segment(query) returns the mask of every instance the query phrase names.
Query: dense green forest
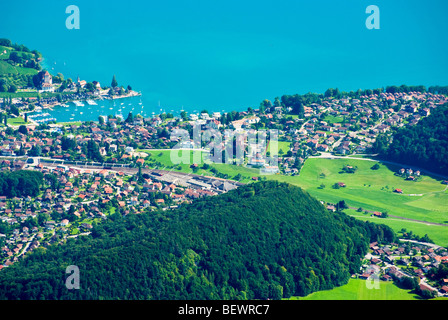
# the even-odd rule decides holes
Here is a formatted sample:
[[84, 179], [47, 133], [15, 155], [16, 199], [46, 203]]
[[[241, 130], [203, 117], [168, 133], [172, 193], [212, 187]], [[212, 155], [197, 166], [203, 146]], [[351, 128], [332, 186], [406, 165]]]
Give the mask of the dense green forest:
[[[341, 213], [329, 213], [323, 205], [300, 188], [288, 184], [271, 181], [247, 185], [222, 195], [202, 199], [176, 210], [152, 212], [147, 214], [122, 216], [117, 213], [104, 222], [94, 226], [91, 235], [68, 240], [65, 244], [36, 249], [25, 258], [0, 272], [0, 298], [5, 299], [268, 299], [278, 299], [295, 295], [306, 295], [317, 290], [328, 289], [347, 283], [351, 273], [358, 271], [370, 241], [392, 241], [396, 238], [390, 227], [360, 221]], [[78, 265], [80, 274], [80, 289], [68, 290], [64, 284], [68, 276], [65, 272], [68, 265]]]
[[38, 195], [41, 186], [43, 182], [43, 174], [37, 171], [23, 170], [17, 170], [19, 171], [7, 172], [0, 172], [0, 195], [5, 196], [9, 198], [18, 197], [24, 197], [29, 196], [34, 197]]
[[444, 105], [432, 110], [432, 113], [427, 117], [423, 119], [413, 126], [408, 126], [401, 128], [393, 135], [391, 139], [386, 135], [379, 135], [373, 146], [373, 151], [381, 154], [384, 158], [401, 163], [418, 166], [437, 173], [448, 175], [448, 105]]

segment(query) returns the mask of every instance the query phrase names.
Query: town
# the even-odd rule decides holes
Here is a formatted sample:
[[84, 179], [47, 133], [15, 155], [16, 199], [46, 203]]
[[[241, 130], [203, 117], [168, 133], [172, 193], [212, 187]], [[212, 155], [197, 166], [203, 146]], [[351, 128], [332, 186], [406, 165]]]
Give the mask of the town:
[[[393, 281], [405, 288], [416, 290], [421, 296], [429, 298], [440, 296], [448, 296], [448, 278], [443, 277], [447, 275], [440, 275], [437, 270], [441, 264], [446, 264], [448, 260], [448, 250], [443, 247], [431, 244], [414, 241], [402, 241], [398, 244], [394, 243], [383, 245], [376, 242], [370, 243], [369, 251], [359, 274], [353, 275], [359, 279], [389, 281]], [[405, 233], [406, 229], [401, 232]]]
[[[235, 189], [244, 183], [264, 179], [257, 176], [230, 175], [207, 163], [173, 164], [166, 160], [166, 153], [177, 147], [193, 151], [209, 152], [206, 144], [195, 145], [194, 138], [179, 145], [179, 139], [172, 133], [182, 129], [190, 133], [198, 126], [202, 131], [213, 129], [223, 132], [228, 128], [237, 132], [277, 129], [278, 149], [256, 150], [255, 154], [246, 153], [244, 161], [237, 166], [258, 168], [270, 174], [299, 175], [302, 166], [308, 157], [360, 155], [370, 152], [378, 135], [390, 133], [399, 127], [412, 126], [431, 113], [433, 109], [448, 102], [446, 95], [424, 92], [382, 92], [337, 99], [326, 95], [319, 98], [319, 103], [315, 102], [303, 106], [302, 114], [293, 114], [294, 109], [278, 99], [273, 104], [268, 100], [263, 101], [257, 109], [250, 108], [246, 111], [224, 113], [203, 111], [197, 114], [182, 112], [180, 116], [164, 113], [147, 118], [130, 113], [126, 118], [115, 115], [105, 115], [94, 121], [60, 124], [53, 122], [37, 123], [25, 115], [31, 103], [36, 108], [46, 108], [55, 98], [43, 98], [37, 101], [3, 98], [0, 113], [12, 117], [25, 119], [23, 125], [5, 124], [0, 133], [0, 167], [2, 172], [11, 172], [25, 169], [42, 172], [44, 179], [38, 197], [0, 197], [0, 210], [1, 221], [0, 238], [2, 250], [0, 268], [7, 267], [32, 250], [91, 233], [95, 226], [110, 215], [140, 214], [157, 210], [171, 210], [202, 197], [213, 196]], [[436, 262], [446, 262], [447, 249], [427, 249], [419, 245], [397, 244], [393, 251], [372, 245], [370, 264], [381, 267], [383, 280], [390, 280], [391, 274], [399, 276], [403, 267], [422, 262], [412, 273], [422, 279]], [[419, 252], [423, 255], [406, 255], [408, 263], [398, 266], [398, 261], [405, 261], [401, 254], [410, 250]], [[431, 292], [435, 290], [441, 295], [448, 293], [446, 284], [436, 288], [428, 287]], [[279, 165], [272, 168], [267, 160], [273, 156]], [[409, 170], [398, 173], [407, 179], [411, 176]], [[225, 152], [226, 146], [222, 143], [213, 147]], [[248, 150], [249, 141], [242, 141], [243, 150]], [[237, 167], [232, 162], [227, 161], [228, 166]], [[334, 211], [332, 205], [327, 205], [328, 210]], [[19, 114], [11, 114], [15, 108]], [[360, 277], [368, 277], [365, 272]]]

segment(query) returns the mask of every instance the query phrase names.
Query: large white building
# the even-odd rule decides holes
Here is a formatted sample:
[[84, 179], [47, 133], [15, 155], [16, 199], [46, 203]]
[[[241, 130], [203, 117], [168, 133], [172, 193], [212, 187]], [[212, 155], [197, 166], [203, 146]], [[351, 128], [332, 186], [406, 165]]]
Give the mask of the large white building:
[[45, 71], [45, 72], [42, 76], [40, 88], [39, 92], [54, 92], [54, 88], [55, 89], [52, 83], [52, 78], [51, 74], [47, 71]]

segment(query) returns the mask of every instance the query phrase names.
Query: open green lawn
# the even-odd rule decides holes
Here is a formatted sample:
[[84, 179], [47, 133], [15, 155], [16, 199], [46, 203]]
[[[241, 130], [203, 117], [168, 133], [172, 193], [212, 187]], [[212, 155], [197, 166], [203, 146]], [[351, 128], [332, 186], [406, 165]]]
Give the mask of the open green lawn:
[[[267, 150], [268, 151], [269, 151], [271, 156], [274, 156], [279, 154], [286, 154], [290, 149], [291, 142], [285, 141], [278, 141], [277, 144], [276, 149], [273, 144], [269, 143]], [[282, 152], [279, 151], [281, 150]]]
[[400, 232], [403, 228], [416, 234], [420, 236], [428, 235], [436, 244], [444, 246], [448, 246], [448, 238], [447, 240], [448, 227], [436, 225], [432, 225], [419, 222], [400, 219], [391, 217], [385, 218], [372, 217], [370, 214], [366, 214], [362, 212], [358, 212], [352, 209], [347, 209], [343, 211], [347, 214], [357, 218], [364, 221], [368, 221], [387, 225], [392, 228], [396, 233]]
[[58, 92], [45, 92], [39, 93], [36, 91], [18, 91], [14, 93], [4, 92], [0, 92], [0, 98], [6, 97], [17, 98], [22, 98], [38, 97], [39, 94], [42, 98], [54, 97], [60, 94], [63, 96], [71, 93], [69, 92], [60, 93]]
[[[393, 173], [399, 168], [381, 165], [379, 170], [370, 170], [374, 162], [370, 161], [347, 159], [324, 159], [312, 158], [307, 160], [299, 177], [281, 177], [273, 176], [272, 178], [292, 183], [301, 186], [318, 199], [328, 202], [333, 203], [343, 200], [351, 207], [361, 207], [365, 210], [380, 211], [387, 211], [389, 215], [439, 223], [448, 223], [448, 193], [444, 190], [446, 186], [441, 184], [441, 180], [425, 176], [419, 182], [407, 181]], [[402, 220], [397, 220], [391, 217], [387, 219], [381, 219], [382, 224], [386, 221], [395, 229], [401, 230], [400, 225], [406, 225], [408, 229], [421, 236], [427, 233], [437, 244], [448, 245], [448, 227], [430, 225]], [[344, 165], [358, 166], [358, 170], [353, 174], [339, 173]], [[346, 188], [333, 189], [332, 185], [337, 182], [342, 182], [346, 184]], [[403, 195], [392, 192], [396, 187], [403, 190]], [[322, 189], [318, 187], [322, 184], [326, 186]], [[411, 196], [407, 194], [419, 194], [419, 196]]]
[[9, 126], [10, 125], [19, 125], [26, 124], [25, 120], [21, 117], [17, 117], [15, 118], [8, 118], [7, 122]]
[[328, 123], [328, 124], [339, 123], [343, 122], [344, 118], [341, 116], [337, 116], [327, 115], [324, 119], [324, 121]]
[[419, 299], [418, 295], [409, 292], [409, 290], [400, 289], [391, 282], [380, 281], [380, 289], [369, 289], [366, 285], [366, 280], [356, 279], [350, 279], [346, 285], [329, 290], [315, 292], [305, 297], [292, 297], [291, 300], [299, 299], [300, 300], [415, 300]]

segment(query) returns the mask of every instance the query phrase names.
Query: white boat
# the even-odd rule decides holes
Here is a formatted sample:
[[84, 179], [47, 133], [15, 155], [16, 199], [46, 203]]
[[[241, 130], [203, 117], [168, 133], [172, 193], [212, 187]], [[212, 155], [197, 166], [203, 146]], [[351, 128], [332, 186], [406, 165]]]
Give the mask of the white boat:
[[92, 105], [97, 105], [97, 103], [95, 101], [91, 100], [86, 100], [87, 104]]
[[73, 101], [73, 103], [77, 106], [84, 106], [84, 104], [79, 101]]

